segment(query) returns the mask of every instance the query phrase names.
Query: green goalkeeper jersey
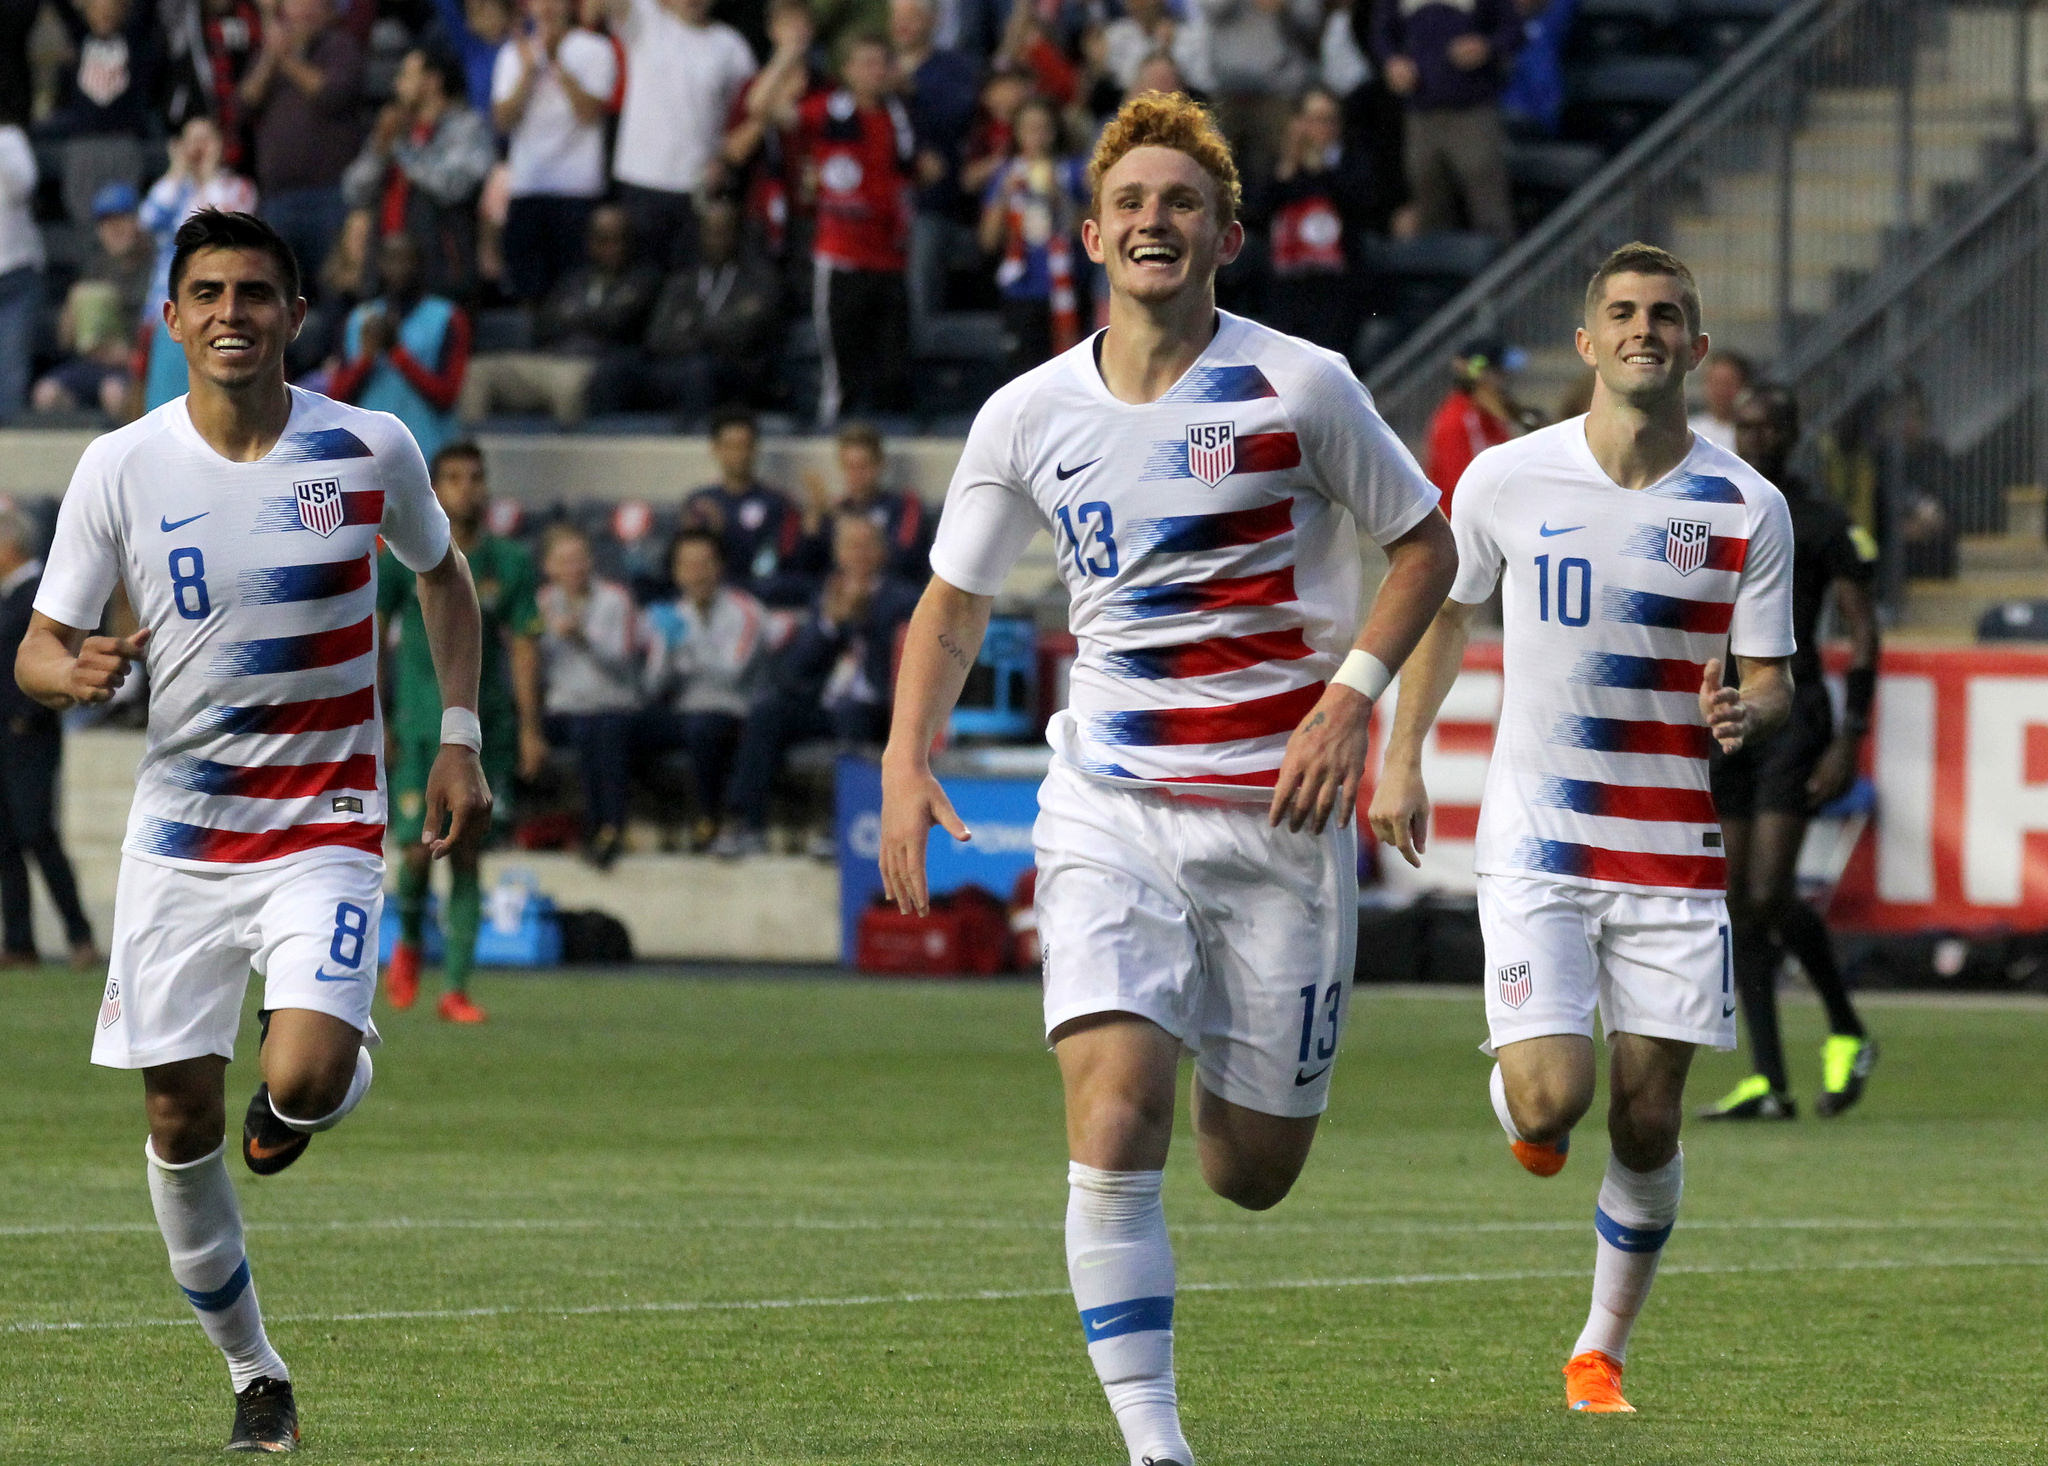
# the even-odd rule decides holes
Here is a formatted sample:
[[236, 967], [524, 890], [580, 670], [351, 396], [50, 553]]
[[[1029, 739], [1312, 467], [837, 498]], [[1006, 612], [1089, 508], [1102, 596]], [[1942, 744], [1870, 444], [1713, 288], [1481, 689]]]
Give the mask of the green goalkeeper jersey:
[[[537, 577], [533, 559], [522, 545], [485, 533], [467, 554], [482, 613], [482, 647], [478, 712], [489, 742], [512, 742], [517, 712], [510, 673], [509, 636], [538, 636], [542, 627], [536, 601]], [[398, 628], [389, 720], [401, 741], [439, 741], [441, 712], [439, 689], [416, 589], [416, 577], [387, 550], [379, 558], [378, 612]]]

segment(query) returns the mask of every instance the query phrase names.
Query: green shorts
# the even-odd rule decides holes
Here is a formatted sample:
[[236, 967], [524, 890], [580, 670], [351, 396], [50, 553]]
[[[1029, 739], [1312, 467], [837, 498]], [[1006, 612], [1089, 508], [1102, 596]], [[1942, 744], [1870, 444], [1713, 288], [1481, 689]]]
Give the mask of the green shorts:
[[[389, 835], [402, 844], [417, 843], [423, 835], [426, 787], [431, 768], [441, 746], [439, 740], [411, 739], [399, 741], [396, 764], [389, 772], [390, 802]], [[498, 735], [498, 730], [486, 722], [480, 761], [494, 799], [493, 828], [508, 827], [512, 818], [512, 797], [516, 758], [516, 739]]]

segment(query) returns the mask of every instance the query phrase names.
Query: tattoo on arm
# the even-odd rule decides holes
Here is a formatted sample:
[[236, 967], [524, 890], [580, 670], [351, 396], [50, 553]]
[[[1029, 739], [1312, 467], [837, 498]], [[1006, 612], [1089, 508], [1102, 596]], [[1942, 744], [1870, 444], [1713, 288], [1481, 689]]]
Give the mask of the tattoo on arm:
[[963, 668], [971, 667], [972, 659], [960, 645], [947, 632], [940, 632], [937, 639], [941, 647], [953, 662]]
[[1314, 729], [1327, 721], [1327, 715], [1320, 711], [1316, 711], [1305, 726], [1305, 729]]

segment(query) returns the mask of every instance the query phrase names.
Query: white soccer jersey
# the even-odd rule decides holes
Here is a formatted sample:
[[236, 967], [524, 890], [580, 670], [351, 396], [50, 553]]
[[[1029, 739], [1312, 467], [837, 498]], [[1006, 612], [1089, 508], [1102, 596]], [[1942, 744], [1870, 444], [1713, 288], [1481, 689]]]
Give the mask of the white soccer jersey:
[[1054, 532], [1077, 647], [1069, 708], [1055, 717], [1048, 737], [1057, 753], [1085, 774], [1140, 784], [1205, 786], [1254, 798], [1274, 785], [1289, 735], [1316, 702], [1356, 633], [1361, 592], [1357, 529], [1386, 545], [1434, 510], [1438, 496], [1339, 356], [1241, 318], [1221, 313], [1218, 330], [1196, 363], [1156, 402], [1134, 406], [1113, 397], [1102, 380], [1092, 338], [999, 389], [977, 416], [949, 490], [930, 562], [940, 578], [972, 594], [993, 595], [1041, 526]]
[[1488, 450], [1475, 459], [1456, 489], [1452, 518], [1461, 564], [1450, 598], [1469, 605], [1484, 601], [1503, 578], [1505, 634], [1502, 709], [1481, 808], [1474, 870], [1483, 875], [1521, 875], [1604, 889], [1683, 895], [1725, 891], [1725, 856], [1707, 777], [1711, 740], [1697, 703], [1706, 661], [1716, 657], [1777, 658], [1792, 654], [1792, 536], [1781, 493], [1734, 455], [1697, 436], [1685, 461], [1647, 490], [1629, 491], [1610, 480], [1593, 456], [1581, 416]]
[[274, 449], [260, 461], [235, 464], [216, 453], [193, 428], [183, 396], [87, 446], [63, 501], [35, 608], [65, 626], [94, 628], [118, 579], [152, 639], [144, 650], [150, 685], [148, 732], [124, 849], [139, 858], [196, 870], [277, 865], [335, 847], [381, 854], [385, 822], [374, 626], [376, 548], [380, 532], [407, 567], [426, 572], [444, 558], [451, 536], [419, 449], [399, 419], [292, 388], [292, 414]]

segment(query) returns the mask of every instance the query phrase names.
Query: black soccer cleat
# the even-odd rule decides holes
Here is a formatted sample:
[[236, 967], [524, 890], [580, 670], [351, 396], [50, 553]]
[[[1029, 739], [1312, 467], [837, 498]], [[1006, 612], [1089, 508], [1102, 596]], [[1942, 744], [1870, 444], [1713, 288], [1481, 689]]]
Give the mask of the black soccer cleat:
[[257, 1379], [236, 1394], [236, 1411], [231, 1437], [225, 1449], [230, 1452], [291, 1453], [298, 1448], [300, 1433], [293, 1389], [289, 1381], [266, 1376]]
[[250, 1171], [260, 1176], [274, 1175], [291, 1165], [304, 1153], [310, 1142], [310, 1134], [292, 1129], [277, 1118], [270, 1105], [268, 1085], [259, 1085], [245, 1113], [243, 1132], [242, 1153]]

